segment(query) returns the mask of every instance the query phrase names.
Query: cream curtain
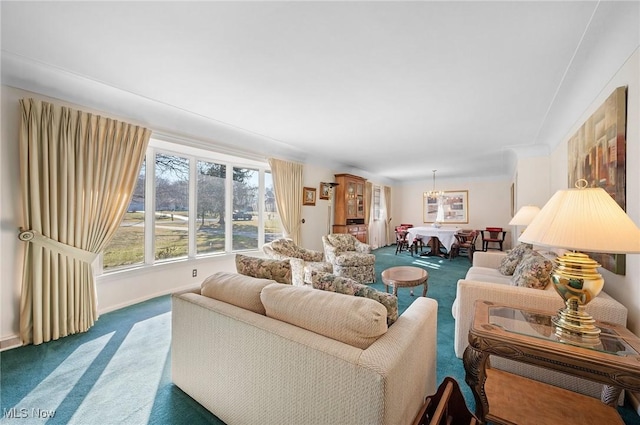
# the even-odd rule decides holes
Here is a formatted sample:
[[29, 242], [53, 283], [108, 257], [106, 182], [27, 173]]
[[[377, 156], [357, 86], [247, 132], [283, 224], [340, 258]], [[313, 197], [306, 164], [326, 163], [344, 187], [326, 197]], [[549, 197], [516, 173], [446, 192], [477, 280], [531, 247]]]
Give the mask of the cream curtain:
[[365, 208], [365, 215], [364, 220], [366, 225], [369, 225], [371, 216], [371, 213], [374, 201], [373, 198], [373, 184], [367, 181], [365, 184], [365, 201], [369, 208]]
[[386, 245], [390, 245], [393, 240], [395, 243], [395, 238], [392, 234], [391, 221], [392, 218], [391, 213], [391, 187], [387, 186], [384, 186], [384, 195], [386, 214], [385, 225]]
[[301, 236], [302, 203], [303, 181], [303, 166], [301, 164], [270, 158], [268, 159], [272, 174], [274, 186], [276, 203], [280, 217], [284, 230], [284, 236], [292, 239], [296, 244], [300, 244]]
[[96, 291], [91, 263], [112, 238], [127, 210], [151, 133], [148, 129], [32, 99], [20, 100], [21, 122], [19, 135], [20, 151], [21, 185], [23, 200], [23, 226], [19, 238], [26, 242], [21, 298], [20, 331], [23, 343], [39, 344], [89, 329], [97, 319]]

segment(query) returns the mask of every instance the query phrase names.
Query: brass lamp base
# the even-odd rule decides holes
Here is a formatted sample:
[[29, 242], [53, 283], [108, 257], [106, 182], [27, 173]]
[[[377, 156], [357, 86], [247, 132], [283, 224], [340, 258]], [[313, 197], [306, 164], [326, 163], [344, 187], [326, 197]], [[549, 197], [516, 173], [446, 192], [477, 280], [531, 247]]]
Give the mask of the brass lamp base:
[[584, 310], [584, 306], [577, 306], [577, 308], [567, 305], [567, 308], [559, 309], [557, 316], [552, 317], [551, 321], [555, 326], [555, 333], [559, 340], [561, 341], [588, 347], [595, 347], [601, 344], [599, 336], [602, 330], [595, 326], [595, 320]]
[[595, 326], [595, 320], [585, 310], [585, 305], [598, 295], [602, 290], [604, 283], [602, 276], [595, 270], [601, 265], [584, 254], [575, 252], [568, 252], [555, 260], [556, 264], [552, 274], [551, 279], [557, 292], [565, 301], [565, 308], [559, 310], [557, 316], [551, 319], [556, 328], [556, 335], [563, 340], [588, 346], [594, 346], [599, 344], [600, 329]]

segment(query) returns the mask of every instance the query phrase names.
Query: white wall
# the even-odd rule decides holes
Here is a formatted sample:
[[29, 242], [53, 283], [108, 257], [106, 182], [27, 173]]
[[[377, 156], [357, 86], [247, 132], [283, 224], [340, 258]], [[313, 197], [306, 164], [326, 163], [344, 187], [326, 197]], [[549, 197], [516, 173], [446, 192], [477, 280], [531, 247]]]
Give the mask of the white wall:
[[[628, 86], [627, 99], [626, 193], [627, 200], [626, 211], [635, 224], [640, 227], [640, 65], [640, 53], [637, 49], [632, 57], [626, 62], [602, 89], [597, 97], [576, 123], [556, 149], [552, 153], [550, 159], [550, 196], [557, 190], [567, 188], [568, 162], [568, 140], [575, 132], [618, 86]], [[629, 309], [628, 328], [640, 336], [640, 254], [627, 254], [626, 263], [626, 275], [622, 276], [614, 274], [604, 269], [599, 269], [605, 280], [604, 291], [623, 304]]]
[[333, 182], [335, 173], [331, 170], [321, 167], [305, 164], [304, 168], [303, 177], [304, 187], [316, 188], [316, 202], [315, 206], [302, 206], [302, 215], [305, 221], [302, 225], [302, 236], [301, 245], [306, 248], [319, 251], [322, 251], [322, 236], [326, 234], [327, 230], [329, 209], [329, 201], [319, 199], [320, 189], [320, 182]]
[[13, 337], [18, 333], [20, 280], [19, 275], [21, 268], [22, 244], [17, 237], [20, 222], [19, 218], [21, 213], [18, 160], [19, 156], [18, 143], [18, 127], [19, 119], [17, 98], [11, 89], [6, 91], [3, 87], [0, 106], [2, 121], [0, 133], [0, 274], [0, 348], [2, 348], [2, 342]]
[[[501, 227], [507, 230], [505, 249], [509, 247], [510, 236], [512, 229], [508, 224], [511, 218], [511, 207], [510, 180], [506, 179], [500, 180], [485, 180], [481, 179], [465, 180], [436, 179], [436, 189], [448, 191], [468, 190], [469, 210], [469, 223], [463, 224], [454, 224], [458, 227], [479, 230], [488, 227]], [[401, 184], [392, 189], [393, 212], [392, 217], [392, 227], [404, 223], [411, 223], [416, 226], [425, 225], [423, 219], [423, 193], [432, 189], [433, 183], [430, 176], [425, 176], [424, 180], [416, 182]]]
[[[536, 157], [526, 157], [518, 159], [516, 175], [514, 180], [515, 196], [515, 213], [524, 205], [535, 205], [541, 209], [550, 197], [550, 160], [549, 156], [538, 156]], [[525, 227], [521, 226], [514, 226], [511, 236], [511, 246], [517, 245], [517, 239]]]

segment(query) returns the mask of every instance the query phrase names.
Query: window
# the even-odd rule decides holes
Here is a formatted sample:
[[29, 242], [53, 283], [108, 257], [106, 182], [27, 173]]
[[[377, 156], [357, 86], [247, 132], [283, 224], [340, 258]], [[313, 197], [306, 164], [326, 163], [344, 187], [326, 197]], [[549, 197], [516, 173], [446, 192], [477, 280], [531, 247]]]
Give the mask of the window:
[[[127, 213], [113, 239], [103, 253], [101, 271], [106, 272], [158, 263], [245, 250], [256, 250], [263, 243], [282, 236], [280, 220], [276, 209], [272, 177], [264, 161], [257, 161], [152, 139], [147, 152], [147, 162], [142, 166], [136, 187]], [[152, 229], [149, 234], [144, 233], [146, 229]]]
[[180, 156], [157, 153], [155, 163], [155, 239], [155, 260], [163, 260], [184, 257], [188, 255], [189, 231], [189, 159]]
[[217, 253], [225, 251], [225, 227], [226, 197], [225, 195], [226, 165], [217, 163], [204, 161], [198, 161], [197, 170], [197, 211], [196, 250], [197, 254]]
[[373, 213], [374, 217], [373, 217], [375, 221], [380, 220], [381, 208], [381, 189], [378, 185], [374, 187], [373, 198], [373, 205], [374, 209]]
[[142, 165], [132, 197], [129, 207], [115, 235], [109, 245], [105, 248], [103, 256], [103, 268], [109, 270], [125, 266], [141, 265], [144, 261], [145, 251], [144, 236], [145, 238], [145, 219], [144, 215], [145, 207], [145, 190], [146, 160]]
[[233, 167], [233, 250], [242, 250], [257, 249], [258, 245], [258, 228], [256, 218], [258, 214], [258, 192], [259, 188], [258, 183], [259, 174], [257, 170], [245, 168]]
[[275, 193], [271, 171], [267, 171], [265, 174], [265, 190], [264, 209], [265, 219], [264, 223], [265, 235], [265, 242], [270, 242], [283, 236], [281, 223], [275, 200]]

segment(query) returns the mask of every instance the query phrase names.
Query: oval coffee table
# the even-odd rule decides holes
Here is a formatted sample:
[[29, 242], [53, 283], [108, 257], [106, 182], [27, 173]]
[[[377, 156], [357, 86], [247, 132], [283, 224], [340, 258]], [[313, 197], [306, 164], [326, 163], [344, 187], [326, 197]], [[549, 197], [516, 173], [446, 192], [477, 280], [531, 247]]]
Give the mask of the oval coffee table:
[[[426, 297], [428, 286], [428, 272], [421, 268], [410, 266], [397, 266], [384, 270], [381, 274], [382, 280], [385, 285], [386, 292], [389, 293], [389, 287], [393, 287], [393, 295], [397, 295], [397, 289], [400, 287], [415, 287], [424, 284], [422, 296]], [[413, 290], [411, 290], [411, 296], [413, 296]]]

